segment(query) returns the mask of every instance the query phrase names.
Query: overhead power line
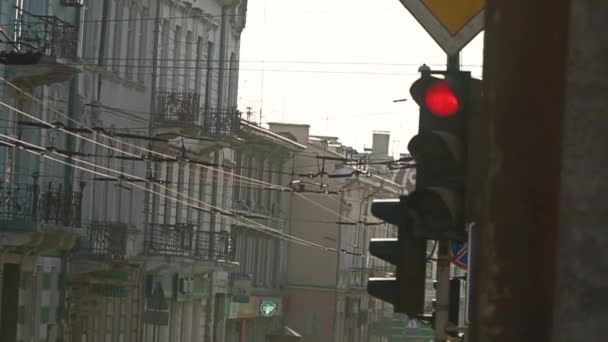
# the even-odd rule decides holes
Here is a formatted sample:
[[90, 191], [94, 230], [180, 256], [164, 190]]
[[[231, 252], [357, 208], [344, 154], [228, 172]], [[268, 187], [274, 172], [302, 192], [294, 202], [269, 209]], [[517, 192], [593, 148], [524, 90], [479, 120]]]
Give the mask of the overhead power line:
[[[99, 134], [107, 139], [135, 149], [160, 156], [165, 158], [178, 159], [178, 157], [159, 152], [154, 150], [132, 144], [104, 134], [96, 132], [79, 121], [72, 118], [61, 112], [49, 107], [44, 103], [31, 94], [25, 91], [2, 77], [0, 77], [2, 81], [28, 97], [41, 104], [44, 108], [48, 108], [69, 121], [89, 130], [90, 132]], [[65, 133], [119, 153], [129, 155], [137, 158], [139, 155], [126, 151], [111, 146], [69, 131], [61, 127], [57, 127], [50, 123], [0, 101], [0, 105], [12, 110], [17, 113], [40, 123], [45, 124], [49, 127], [58, 129]], [[261, 184], [277, 188], [281, 188], [291, 192], [323, 210], [333, 214], [342, 219], [344, 218], [341, 214], [322, 205], [313, 200], [308, 198], [302, 194], [292, 191], [290, 188], [251, 178], [242, 176], [219, 168], [215, 168], [204, 165], [198, 164], [201, 167], [225, 174], [231, 175], [240, 179], [251, 182], [255, 184]], [[182, 158], [184, 162], [194, 163], [187, 158]]]
[[[47, 159], [93, 174], [104, 177], [113, 177], [142, 190], [150, 192], [154, 194], [183, 204], [194, 209], [218, 214], [239, 224], [244, 224], [243, 221], [247, 222], [261, 228], [254, 228], [248, 225], [247, 226], [253, 229], [280, 239], [306, 246], [320, 249], [328, 252], [343, 253], [361, 255], [361, 254], [336, 249], [311, 242], [285, 233], [252, 220], [248, 219], [239, 214], [233, 213], [209, 204], [199, 200], [195, 200], [209, 208], [200, 207], [191, 203], [192, 198], [182, 193], [165, 188], [167, 190], [174, 192], [178, 196], [189, 199], [189, 201], [182, 200], [177, 197], [167, 195], [140, 185], [130, 180], [124, 178], [126, 173], [75, 158], [50, 150], [38, 145], [29, 143], [23, 140], [12, 137], [1, 133], [0, 137], [9, 140], [1, 143], [7, 145], [13, 145], [13, 147], [21, 147], [26, 151]], [[49, 155], [49, 153], [58, 155], [69, 160], [103, 169], [118, 174], [115, 176], [60, 160]], [[129, 175], [136, 179], [141, 178], [133, 175]], [[241, 220], [234, 218], [241, 216]]]

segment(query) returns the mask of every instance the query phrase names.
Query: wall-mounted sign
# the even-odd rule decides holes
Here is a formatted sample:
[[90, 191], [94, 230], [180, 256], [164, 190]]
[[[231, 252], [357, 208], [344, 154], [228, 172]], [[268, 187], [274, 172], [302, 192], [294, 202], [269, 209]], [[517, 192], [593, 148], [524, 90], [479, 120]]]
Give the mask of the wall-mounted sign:
[[239, 303], [248, 303], [249, 301], [250, 291], [252, 286], [251, 281], [251, 275], [244, 273], [233, 273], [230, 275], [232, 286], [231, 290], [232, 298], [232, 302]]
[[248, 303], [243, 303], [231, 302], [228, 314], [228, 319], [246, 319], [260, 317], [270, 318], [282, 315], [283, 309], [282, 297], [262, 297], [250, 296]]
[[278, 311], [279, 305], [277, 302], [270, 300], [261, 300], [259, 304], [259, 312], [262, 317], [272, 317], [276, 315]]

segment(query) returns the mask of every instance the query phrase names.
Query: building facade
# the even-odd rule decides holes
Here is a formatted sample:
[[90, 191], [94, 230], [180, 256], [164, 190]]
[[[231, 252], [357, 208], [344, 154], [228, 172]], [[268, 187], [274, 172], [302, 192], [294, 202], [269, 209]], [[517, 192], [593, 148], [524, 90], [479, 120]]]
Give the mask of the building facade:
[[[287, 324], [303, 336], [302, 341], [383, 341], [387, 337], [373, 328], [381, 323], [390, 312], [389, 305], [367, 295], [366, 289], [367, 279], [371, 276], [381, 276], [393, 272], [392, 266], [369, 256], [368, 248], [370, 239], [376, 237], [393, 237], [396, 233], [395, 228], [380, 222], [371, 215], [371, 203], [374, 198], [396, 197], [405, 190], [404, 183], [395, 183], [393, 174], [379, 176], [377, 170], [367, 170], [362, 156], [354, 150], [339, 143], [337, 137], [313, 136], [309, 135], [309, 126], [279, 123], [270, 123], [270, 130], [279, 134], [290, 135], [293, 139], [306, 146], [306, 150], [295, 154], [292, 172], [292, 183], [298, 184], [298, 190], [291, 193], [291, 208], [289, 218], [289, 233], [298, 237], [334, 249], [325, 251], [290, 243], [288, 253], [287, 291], [289, 300], [289, 308], [287, 312]], [[386, 148], [388, 153], [388, 139]]]
[[288, 302], [285, 289], [287, 278], [287, 241], [280, 236], [288, 231], [290, 204], [290, 196], [286, 193], [294, 154], [304, 150], [306, 146], [245, 121], [241, 125], [240, 136], [244, 142], [236, 146], [236, 161], [235, 170], [241, 182], [236, 182], [232, 190], [234, 212], [243, 216], [240, 222], [235, 222], [232, 227], [236, 240], [237, 260], [239, 264], [238, 270], [231, 275], [233, 294], [230, 306], [228, 333], [230, 342], [248, 341], [255, 342], [268, 341], [268, 336], [281, 329], [284, 324]]
[[[0, 87], [3, 143], [0, 148], [0, 169], [3, 175], [0, 212], [2, 283], [0, 335], [3, 341], [43, 340], [48, 341], [224, 341], [229, 297], [228, 275], [237, 267], [234, 235], [220, 208], [231, 208], [232, 172], [234, 164], [233, 142], [238, 140], [240, 114], [236, 108], [240, 36], [245, 24], [247, 1], [105, 0], [101, 1], [19, 0], [1, 2], [0, 21], [9, 43], [0, 47], [0, 65], [3, 81]], [[22, 142], [32, 143], [50, 151], [47, 155], [34, 155]]]

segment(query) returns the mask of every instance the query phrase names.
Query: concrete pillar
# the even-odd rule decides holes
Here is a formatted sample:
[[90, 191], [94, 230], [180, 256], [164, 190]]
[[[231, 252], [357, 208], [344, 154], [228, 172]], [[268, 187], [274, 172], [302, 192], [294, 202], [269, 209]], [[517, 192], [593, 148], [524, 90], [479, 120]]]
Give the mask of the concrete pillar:
[[555, 293], [553, 335], [553, 341], [589, 341], [605, 339], [608, 317], [608, 202], [608, 93], [608, 1], [571, 1], [569, 33], [570, 38], [567, 64], [564, 121], [562, 144], [561, 173], [557, 259], [558, 263]]
[[607, 314], [606, 275], [608, 271], [608, 202], [605, 197], [608, 189], [608, 38], [605, 34], [608, 30], [608, 1], [536, 0], [488, 0], [486, 7], [486, 26], [484, 54], [484, 110], [480, 119], [479, 163], [476, 187], [479, 191], [473, 211], [478, 228], [471, 330], [471, 341], [594, 341], [604, 339]]

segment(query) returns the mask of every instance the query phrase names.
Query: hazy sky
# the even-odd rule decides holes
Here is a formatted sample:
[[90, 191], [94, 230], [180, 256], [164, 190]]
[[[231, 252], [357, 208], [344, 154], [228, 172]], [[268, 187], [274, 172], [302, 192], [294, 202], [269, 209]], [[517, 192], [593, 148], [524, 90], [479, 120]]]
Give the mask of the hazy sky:
[[[242, 36], [239, 94], [239, 107], [243, 110], [251, 106], [257, 122], [262, 107], [263, 123], [275, 121], [311, 124], [311, 134], [339, 136], [343, 143], [360, 149], [371, 144], [372, 130], [389, 131], [391, 135], [391, 153], [405, 152], [407, 143], [417, 130], [417, 107], [413, 101], [393, 103], [395, 99], [409, 98], [409, 86], [418, 76], [417, 69], [424, 62], [438, 69], [444, 69], [446, 57], [443, 52], [398, 0], [249, 0], [247, 26]], [[471, 71], [479, 78], [481, 74], [483, 36], [479, 35], [463, 52], [461, 57], [462, 69]]]

